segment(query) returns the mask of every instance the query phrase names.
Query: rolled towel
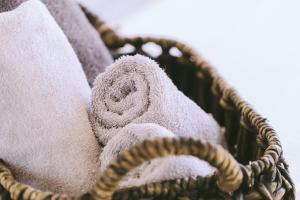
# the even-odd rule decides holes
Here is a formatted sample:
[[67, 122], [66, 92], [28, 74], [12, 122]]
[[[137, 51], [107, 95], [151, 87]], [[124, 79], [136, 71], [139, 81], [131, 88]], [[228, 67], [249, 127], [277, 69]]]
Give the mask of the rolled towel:
[[[97, 75], [105, 70], [105, 67], [113, 62], [112, 56], [110, 54], [99, 35], [89, 22], [88, 20], [75, 0], [42, 0], [43, 3], [45, 3], [50, 12], [66, 35], [68, 39], [75, 51], [81, 63], [87, 78], [90, 85], [91, 86], [94, 80]], [[0, 0], [0, 12], [9, 11], [15, 8], [27, 0]]]
[[0, 159], [9, 165], [16, 179], [21, 182], [41, 190], [76, 195], [82, 194], [90, 189], [96, 182], [99, 169], [100, 148], [89, 121], [87, 111], [91, 96], [91, 91], [78, 59], [66, 37], [44, 5], [39, 0], [29, 0], [14, 10], [0, 14], [0, 121]]
[[[204, 176], [212, 174], [214, 172], [214, 168], [204, 161], [203, 161], [191, 156], [171, 156], [171, 157], [155, 159], [143, 164], [127, 174], [120, 184], [120, 188], [132, 187], [133, 186], [138, 186], [149, 183], [167, 180], [172, 180], [178, 178], [187, 178], [185, 177], [195, 178], [198, 176]], [[110, 162], [127, 149], [141, 143], [146, 140], [151, 140], [166, 137], [176, 137], [176, 135], [164, 128], [158, 125], [150, 123], [143, 124], [130, 124], [125, 127], [106, 144], [100, 157], [101, 165], [101, 172], [103, 172], [108, 166]]]
[[121, 129], [130, 123], [155, 123], [166, 128], [171, 131], [177, 136], [192, 137], [196, 139], [200, 138], [205, 139], [214, 143], [221, 143], [221, 129], [215, 120], [181, 92], [175, 86], [163, 70], [159, 67], [157, 63], [150, 59], [140, 55], [134, 56], [124, 56], [108, 67], [105, 72], [101, 74], [97, 77], [92, 90], [92, 99], [90, 115], [90, 120], [100, 143], [104, 145]]

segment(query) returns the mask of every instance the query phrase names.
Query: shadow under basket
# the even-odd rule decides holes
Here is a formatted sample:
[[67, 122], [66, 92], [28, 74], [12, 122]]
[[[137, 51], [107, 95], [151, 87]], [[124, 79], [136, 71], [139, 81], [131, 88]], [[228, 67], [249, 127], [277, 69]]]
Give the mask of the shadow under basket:
[[[117, 200], [162, 199], [194, 200], [207, 199], [295, 199], [295, 187], [289, 174], [287, 164], [283, 157], [282, 147], [274, 129], [268, 124], [267, 120], [253, 110], [248, 103], [241, 98], [233, 88], [229, 86], [219, 74], [197, 53], [187, 46], [174, 40], [146, 37], [123, 38], [119, 36], [103, 22], [83, 8], [88, 18], [97, 30], [115, 58], [125, 55], [142, 54], [150, 57], [158, 62], [165, 70], [177, 87], [206, 111], [213, 114], [214, 118], [226, 129], [226, 137], [229, 153], [219, 146], [215, 146], [204, 141], [197, 141], [190, 139], [161, 139], [153, 141], [147, 141], [121, 154], [116, 161], [112, 162], [107, 171], [102, 176], [96, 185], [87, 193], [77, 197], [56, 194], [40, 191], [18, 182], [14, 178], [9, 169], [4, 162], [0, 162], [0, 200], [13, 199], [55, 199], [59, 200], [78, 199], [113, 199]], [[192, 155], [205, 160], [218, 170], [213, 176], [179, 179], [154, 183], [136, 187], [118, 190], [118, 184], [129, 171], [146, 161], [159, 157], [164, 157], [171, 155]], [[145, 50], [145, 46], [151, 44], [160, 49], [159, 55], [153, 56]], [[128, 52], [124, 53], [125, 47], [130, 47]]]

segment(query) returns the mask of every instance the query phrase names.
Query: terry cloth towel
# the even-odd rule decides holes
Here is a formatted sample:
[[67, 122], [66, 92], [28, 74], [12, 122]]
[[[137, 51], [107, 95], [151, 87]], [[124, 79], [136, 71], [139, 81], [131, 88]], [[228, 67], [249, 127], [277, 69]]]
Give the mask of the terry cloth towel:
[[[214, 172], [214, 168], [204, 161], [192, 156], [171, 156], [171, 157], [155, 159], [141, 165], [130, 172], [126, 176], [122, 181], [119, 187], [123, 188], [143, 185], [144, 184], [180, 178], [187, 178], [185, 177], [195, 178], [198, 176], [203, 176], [210, 175]], [[109, 163], [125, 150], [141, 143], [146, 140], [149, 140], [166, 137], [177, 137], [172, 132], [158, 125], [150, 123], [146, 123], [144, 124], [130, 124], [122, 129], [119, 133], [112, 138], [103, 149], [100, 157], [101, 163], [101, 170], [102, 172], [108, 167]]]
[[15, 10], [0, 14], [0, 111], [0, 159], [4, 160], [10, 167], [17, 180], [41, 190], [77, 195], [89, 190], [97, 179], [97, 170], [99, 171], [99, 159], [100, 149], [89, 122], [87, 110], [89, 106], [91, 91], [76, 55], [64, 34], [46, 8], [39, 0], [31, 0], [24, 3]]
[[92, 92], [92, 99], [90, 117], [94, 130], [101, 144], [104, 145], [121, 129], [130, 123], [155, 123], [166, 128], [171, 131], [177, 136], [192, 137], [196, 139], [201, 138], [214, 143], [220, 143], [222, 134], [219, 126], [215, 120], [181, 92], [175, 86], [163, 70], [159, 67], [157, 63], [150, 59], [140, 55], [134, 56], [124, 56], [108, 67], [105, 72], [99, 75], [96, 79]]
[[[68, 38], [77, 55], [79, 59], [82, 64], [83, 69], [87, 77], [89, 83], [92, 87], [92, 85], [96, 76], [100, 73], [104, 71], [105, 67], [113, 62], [112, 56], [110, 54], [99, 35], [89, 22], [79, 6], [74, 0], [42, 0], [42, 2], [46, 4], [50, 12], [64, 32]], [[0, 0], [0, 12], [8, 11], [20, 5], [21, 3], [27, 0]]]

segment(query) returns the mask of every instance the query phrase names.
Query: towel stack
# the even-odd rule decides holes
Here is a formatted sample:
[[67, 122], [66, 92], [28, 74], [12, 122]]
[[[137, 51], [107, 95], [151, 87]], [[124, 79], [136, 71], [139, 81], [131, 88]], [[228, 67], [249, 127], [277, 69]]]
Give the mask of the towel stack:
[[[98, 76], [95, 81], [92, 91], [92, 99], [90, 117], [94, 131], [100, 143], [104, 147], [100, 159], [102, 172], [106, 169], [109, 162], [116, 157], [120, 152], [142, 142], [147, 139], [152, 139], [164, 137], [190, 137], [196, 139], [203, 139], [215, 144], [223, 144], [223, 137], [222, 130], [212, 116], [206, 113], [191, 100], [180, 91], [176, 87], [162, 69], [152, 60], [146, 57], [139, 55], [122, 57], [106, 68], [106, 71]], [[156, 181], [168, 180], [176, 178], [203, 176], [211, 174], [213, 170], [208, 164], [195, 158], [186, 156], [182, 156], [154, 161], [140, 167], [129, 174], [121, 184], [121, 187], [135, 186]]]
[[[89, 23], [77, 4], [72, 0], [0, 0], [0, 7], [0, 124], [0, 156], [11, 168], [17, 180], [41, 190], [77, 195], [89, 191], [100, 175], [120, 153], [144, 141], [165, 137], [188, 137], [207, 140], [214, 144], [222, 144], [224, 140], [221, 128], [211, 115], [207, 114], [191, 100], [178, 90], [166, 74], [155, 61], [140, 55], [121, 57], [112, 64], [112, 58], [97, 33]], [[128, 174], [121, 184], [121, 188], [131, 187], [153, 182], [178, 178], [203, 176], [212, 174], [215, 170], [205, 162], [190, 156], [181, 156], [154, 160], [145, 163]], [[94, 83], [93, 88], [88, 87]]]

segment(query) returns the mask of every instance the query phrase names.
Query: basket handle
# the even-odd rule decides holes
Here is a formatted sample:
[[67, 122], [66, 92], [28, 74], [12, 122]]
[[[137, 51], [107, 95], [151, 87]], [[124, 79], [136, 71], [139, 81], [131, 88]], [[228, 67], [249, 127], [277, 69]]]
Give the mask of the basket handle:
[[208, 163], [217, 168], [218, 172], [217, 177], [217, 184], [220, 190], [224, 192], [232, 192], [239, 188], [243, 179], [243, 175], [239, 164], [232, 156], [219, 145], [215, 146], [207, 142], [184, 138], [177, 139], [175, 138], [165, 138], [151, 141], [145, 141], [141, 144], [134, 147], [120, 154], [118, 158], [111, 163], [102, 176], [98, 182], [90, 192], [94, 199], [103, 200], [111, 200], [114, 192], [117, 188], [118, 184], [127, 173], [136, 167], [147, 161], [160, 157], [164, 157], [174, 155], [191, 155], [207, 161]]

